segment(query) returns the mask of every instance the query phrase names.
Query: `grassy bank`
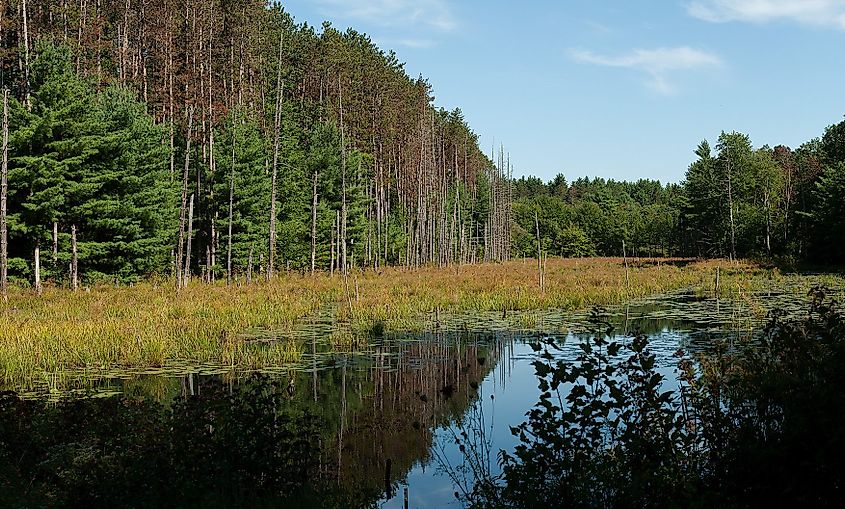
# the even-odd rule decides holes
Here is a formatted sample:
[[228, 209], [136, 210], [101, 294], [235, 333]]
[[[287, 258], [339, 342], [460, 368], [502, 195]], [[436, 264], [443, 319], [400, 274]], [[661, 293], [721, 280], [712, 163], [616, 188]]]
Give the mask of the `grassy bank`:
[[280, 364], [297, 359], [304, 346], [294, 341], [249, 342], [242, 333], [256, 329], [285, 333], [320, 310], [330, 307], [337, 321], [351, 324], [352, 330], [367, 331], [377, 324], [387, 330], [421, 329], [434, 313], [559, 309], [570, 310], [615, 303], [681, 288], [694, 288], [701, 292], [713, 292], [716, 267], [721, 267], [721, 290], [725, 295], [738, 292], [764, 270], [752, 265], [722, 262], [638, 261], [626, 268], [622, 259], [548, 260], [544, 293], [538, 290], [536, 262], [529, 260], [487, 265], [410, 270], [390, 269], [353, 273], [346, 281], [341, 276], [285, 274], [268, 283], [235, 286], [195, 284], [178, 294], [170, 283], [148, 282], [130, 287], [101, 286], [74, 293], [60, 288], [46, 288], [41, 298], [27, 289], [13, 288], [0, 313], [0, 383], [23, 383], [53, 373], [76, 369], [107, 369], [123, 367], [158, 367], [177, 360], [251, 368]]

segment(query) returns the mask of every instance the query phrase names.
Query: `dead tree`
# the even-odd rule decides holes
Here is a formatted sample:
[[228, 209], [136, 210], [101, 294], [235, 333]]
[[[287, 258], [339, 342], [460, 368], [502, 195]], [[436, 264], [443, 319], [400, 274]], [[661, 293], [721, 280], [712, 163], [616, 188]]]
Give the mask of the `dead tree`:
[[311, 274], [314, 275], [316, 270], [316, 257], [317, 235], [317, 218], [318, 196], [318, 172], [316, 169], [313, 174], [312, 189], [312, 206], [311, 229]]
[[22, 5], [22, 23], [23, 33], [24, 55], [24, 67], [25, 89], [25, 104], [28, 110], [31, 108], [30, 95], [30, 50], [28, 12], [27, 4], [26, 0], [23, 0]]
[[5, 299], [8, 292], [8, 243], [7, 206], [8, 184], [8, 141], [9, 135], [8, 124], [9, 120], [8, 113], [8, 103], [9, 91], [4, 89], [3, 96], [3, 113], [2, 136], [2, 168], [0, 171], [0, 291]]
[[276, 246], [276, 229], [277, 213], [276, 208], [278, 167], [279, 163], [280, 142], [281, 130], [281, 111], [282, 107], [284, 83], [282, 79], [282, 57], [283, 51], [284, 31], [280, 35], [277, 68], [277, 95], [275, 108], [274, 129], [273, 158], [271, 186], [270, 220], [268, 240], [269, 244], [267, 272], [267, 281], [272, 279], [274, 270]]
[[347, 216], [348, 212], [347, 207], [347, 159], [345, 133], [343, 114], [343, 89], [339, 82], [340, 106], [340, 120], [341, 142], [341, 177], [342, 199], [340, 217], [340, 221], [338, 227], [338, 241], [340, 245], [340, 259], [339, 261], [342, 265], [342, 274], [346, 277], [348, 264], [347, 259]]
[[41, 293], [42, 295], [43, 290], [41, 282], [41, 273], [40, 252], [40, 248], [37, 243], [34, 250], [34, 284], [36, 291], [40, 297]]
[[52, 231], [52, 260], [54, 269], [56, 269], [58, 265], [58, 222], [53, 220]]
[[190, 164], [191, 139], [193, 123], [193, 106], [189, 110], [188, 126], [186, 139], [185, 160], [183, 176], [178, 239], [176, 262], [176, 282], [177, 288], [181, 288], [183, 279], [182, 270], [185, 251], [184, 250], [186, 218], [187, 211], [188, 187]]
[[535, 229], [537, 241], [537, 249], [538, 271], [538, 284], [541, 292], [544, 291], [545, 285], [544, 262], [544, 258], [542, 250], [542, 246], [540, 233], [538, 215], [536, 209], [534, 215], [535, 225]]
[[72, 254], [72, 258], [70, 270], [71, 274], [71, 284], [73, 291], [77, 291], [79, 282], [78, 273], [78, 256], [77, 233], [77, 229], [74, 224], [71, 229]]
[[182, 285], [183, 289], [187, 287], [191, 276], [191, 254], [192, 246], [193, 228], [194, 206], [194, 194], [192, 194], [190, 199], [187, 234], [187, 242], [185, 258], [185, 264], [183, 274], [184, 280]]
[[232, 132], [232, 142], [231, 165], [229, 193], [228, 226], [227, 249], [227, 285], [231, 286], [233, 277], [232, 270], [232, 246], [233, 224], [233, 210], [234, 200], [235, 178], [236, 156], [236, 138], [235, 133], [236, 125], [233, 119]]

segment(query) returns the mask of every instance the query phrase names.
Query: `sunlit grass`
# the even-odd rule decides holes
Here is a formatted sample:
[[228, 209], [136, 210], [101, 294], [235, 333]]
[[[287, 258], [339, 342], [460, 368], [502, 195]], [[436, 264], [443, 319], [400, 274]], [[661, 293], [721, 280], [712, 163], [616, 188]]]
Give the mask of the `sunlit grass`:
[[[549, 259], [547, 266], [545, 292], [538, 289], [536, 264], [530, 260], [472, 266], [408, 270], [397, 268], [352, 273], [348, 286], [341, 276], [284, 274], [268, 283], [235, 286], [195, 284], [177, 294], [172, 285], [152, 281], [129, 287], [100, 286], [76, 293], [48, 286], [40, 298], [29, 290], [13, 288], [6, 303], [0, 303], [0, 380], [7, 383], [24, 381], [67, 370], [155, 367], [177, 360], [250, 369], [297, 361], [304, 347], [292, 339], [261, 343], [247, 341], [242, 334], [251, 329], [285, 331], [330, 305], [339, 322], [349, 323], [352, 333], [339, 333], [328, 339], [333, 348], [344, 350], [360, 347], [373, 331], [418, 330], [447, 313], [527, 311], [550, 309], [574, 310], [596, 305], [609, 305], [680, 288], [694, 288], [701, 293], [714, 292], [716, 266], [721, 267], [720, 294], [735, 297], [751, 291], [755, 277], [781, 277], [750, 264], [719, 262], [672, 263], [653, 261], [632, 262], [628, 275], [622, 259], [597, 259], [577, 260]], [[531, 318], [525, 317], [523, 326], [530, 326]]]

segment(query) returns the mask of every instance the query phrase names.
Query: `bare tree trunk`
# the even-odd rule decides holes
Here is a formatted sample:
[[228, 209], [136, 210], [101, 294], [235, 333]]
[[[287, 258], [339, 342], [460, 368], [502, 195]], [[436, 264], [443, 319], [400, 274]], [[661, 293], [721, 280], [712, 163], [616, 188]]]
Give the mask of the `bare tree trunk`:
[[193, 106], [189, 110], [189, 117], [187, 134], [186, 139], [185, 162], [184, 168], [180, 211], [179, 228], [176, 262], [176, 282], [177, 288], [181, 288], [183, 279], [182, 274], [184, 255], [185, 227], [187, 207], [187, 199], [188, 183], [190, 164], [190, 157], [191, 137], [193, 122]]
[[72, 254], [71, 269], [71, 280], [72, 288], [75, 292], [78, 288], [78, 260], [77, 237], [77, 229], [74, 224], [71, 229]]
[[339, 222], [336, 218], [332, 225], [331, 240], [331, 253], [330, 274], [333, 278], [336, 264], [336, 228]]
[[312, 190], [312, 206], [311, 229], [311, 274], [314, 275], [316, 270], [316, 256], [317, 234], [317, 218], [318, 196], [317, 188], [318, 184], [318, 173], [316, 170], [313, 175]]
[[538, 284], [541, 291], [544, 291], [544, 286], [545, 281], [544, 272], [544, 264], [538, 218], [538, 214], [535, 210], [534, 216], [535, 222], [535, 229], [537, 241], [537, 249], [538, 271]]
[[40, 253], [40, 249], [37, 243], [34, 252], [34, 285], [37, 292], [39, 296], [41, 295], [43, 290], [41, 282], [41, 274]]
[[[217, 263], [216, 239], [218, 238], [217, 221], [219, 213], [215, 211], [210, 218], [210, 235], [207, 247], [207, 282], [211, 283], [213, 279], [213, 268]], [[207, 186], [209, 190], [209, 200], [212, 204], [215, 201], [213, 179], [216, 174], [216, 161], [214, 157], [214, 130], [209, 120], [209, 173]]]
[[9, 134], [8, 125], [9, 121], [8, 112], [8, 105], [9, 91], [4, 88], [3, 95], [2, 147], [2, 167], [0, 170], [0, 292], [6, 300], [8, 293], [8, 241], [7, 208], [8, 182], [8, 142]]
[[[734, 209], [732, 186], [732, 161], [730, 151], [728, 154], [727, 180], [730, 227], [731, 253], [731, 260], [735, 260], [736, 258], [735, 226]], [[728, 148], [729, 152], [730, 148]]]
[[25, 103], [27, 110], [31, 109], [30, 96], [30, 49], [28, 23], [28, 14], [27, 1], [23, 0], [22, 5], [23, 40], [24, 46], [24, 67], [25, 89]]
[[340, 262], [342, 265], [342, 272], [345, 277], [347, 274], [347, 240], [346, 236], [347, 214], [347, 161], [345, 137], [345, 131], [343, 119], [343, 98], [342, 87], [339, 83], [340, 99], [340, 118], [342, 165], [341, 173], [342, 179], [342, 193], [341, 216], [338, 231], [338, 241], [341, 245]]
[[86, 15], [86, 0], [80, 0], [78, 29], [77, 44], [76, 67], [77, 74], [79, 74], [81, 70], [81, 60], [83, 51], [82, 48], [82, 38]]
[[[173, 31], [168, 29], [167, 54], [167, 79], [168, 95], [169, 117], [169, 128], [170, 156], [169, 158], [171, 182], [175, 177], [175, 119], [174, 96], [174, 79], [173, 46]], [[165, 12], [168, 17], [170, 10], [166, 1], [165, 6]]]
[[232, 152], [230, 177], [229, 198], [228, 223], [227, 248], [227, 286], [231, 286], [233, 277], [232, 268], [232, 246], [233, 224], [233, 210], [234, 198], [235, 180], [236, 152], [235, 123], [233, 120], [232, 141]]
[[58, 222], [54, 220], [52, 228], [52, 259], [54, 267], [57, 267], [58, 261]]
[[211, 247], [208, 243], [206, 246], [206, 260], [205, 265], [202, 269], [202, 281], [206, 283], [211, 283], [211, 272], [212, 260]]
[[769, 196], [768, 189], [764, 194], [764, 201], [766, 212], [766, 240], [765, 238], [767, 253], [769, 255], [771, 255], [771, 214]]
[[183, 288], [187, 287], [191, 277], [191, 254], [192, 246], [193, 228], [194, 206], [194, 194], [191, 194], [190, 201], [187, 234], [187, 244], [185, 256], [185, 262], [183, 274], [184, 279], [183, 284]]
[[626, 288], [630, 289], [630, 282], [629, 267], [626, 249], [626, 244], [624, 238], [622, 242], [623, 254], [623, 258], [625, 267], [626, 279]]
[[278, 59], [277, 64], [277, 95], [275, 109], [275, 115], [272, 174], [271, 185], [270, 223], [269, 230], [269, 244], [267, 274], [268, 282], [273, 276], [276, 247], [276, 205], [277, 183], [280, 145], [281, 117], [281, 112], [284, 83], [281, 78], [282, 74], [281, 70], [283, 49], [283, 31], [280, 35]]
[[251, 244], [248, 258], [247, 277], [247, 284], [252, 284], [253, 260], [254, 248], [254, 244]]

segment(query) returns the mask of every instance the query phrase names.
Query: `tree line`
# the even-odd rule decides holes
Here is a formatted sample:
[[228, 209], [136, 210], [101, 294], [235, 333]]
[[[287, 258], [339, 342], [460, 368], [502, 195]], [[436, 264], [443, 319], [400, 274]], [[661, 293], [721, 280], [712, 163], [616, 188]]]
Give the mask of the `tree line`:
[[503, 158], [485, 154], [460, 111], [436, 108], [430, 82], [409, 76], [395, 54], [381, 50], [365, 34], [299, 23], [277, 3], [260, 0], [11, 0], [0, 3], [0, 84], [8, 92], [4, 158], [8, 185], [6, 219], [9, 276], [20, 280], [72, 282], [79, 278], [131, 280], [153, 274], [174, 274], [177, 280], [269, 277], [281, 269], [344, 271], [353, 268], [505, 260], [510, 254], [510, 167]]
[[629, 255], [741, 258], [747, 257], [776, 258], [797, 262], [840, 264], [845, 261], [845, 125], [844, 121], [827, 128], [821, 136], [793, 149], [783, 145], [754, 147], [748, 135], [736, 132], [721, 132], [714, 146], [704, 139], [694, 151], [696, 159], [689, 167], [682, 183], [665, 185], [653, 180], [639, 180], [635, 182], [582, 178], [568, 184], [563, 174], [546, 183], [535, 177], [523, 177], [514, 181], [514, 201], [513, 249], [516, 254], [536, 253], [535, 213], [544, 252], [565, 256], [621, 256], [625, 245]]
[[536, 254], [538, 237], [541, 252], [565, 256], [620, 255], [728, 257], [764, 256], [837, 263], [844, 259], [841, 189], [845, 186], [845, 123], [832, 126], [819, 138], [794, 149], [783, 146], [754, 148], [747, 134], [722, 132], [714, 146], [702, 141], [683, 183], [666, 185], [650, 180], [623, 182], [582, 178], [570, 183], [561, 175], [547, 184], [534, 177], [516, 178], [504, 149], [486, 155], [461, 112], [436, 108], [431, 85], [423, 78], [410, 78], [394, 53], [381, 50], [365, 34], [299, 23], [276, 2], [220, 0], [10, 0], [0, 3], [0, 84], [4, 91], [1, 276], [35, 283], [50, 280], [76, 287], [81, 279], [129, 281], [154, 274], [173, 275], [176, 281], [271, 277], [278, 270], [346, 272], [350, 267], [415, 266], [501, 260]]

